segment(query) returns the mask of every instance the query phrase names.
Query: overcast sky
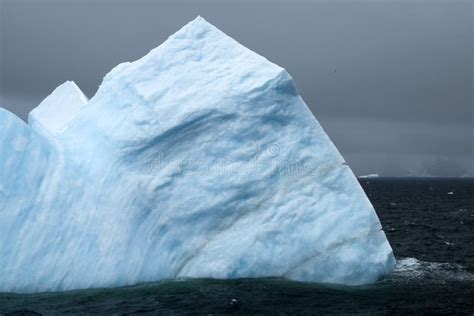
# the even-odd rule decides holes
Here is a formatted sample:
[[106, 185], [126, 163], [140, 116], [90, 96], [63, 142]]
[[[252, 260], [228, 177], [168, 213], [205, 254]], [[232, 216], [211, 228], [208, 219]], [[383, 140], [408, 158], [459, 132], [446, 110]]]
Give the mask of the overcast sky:
[[302, 96], [357, 175], [377, 172], [382, 175], [440, 175], [445, 176], [474, 175], [473, 34], [473, 1], [452, 0], [400, 1], [366, 0], [342, 1], [241, 1], [221, 0], [127, 1], [45, 0], [41, 1], [0, 0], [0, 105], [15, 113], [22, 118], [58, 85], [67, 80], [74, 80], [90, 98], [94, 95], [104, 75], [119, 63], [138, 59], [196, 16], [200, 15], [249, 48], [287, 69], [293, 77]]

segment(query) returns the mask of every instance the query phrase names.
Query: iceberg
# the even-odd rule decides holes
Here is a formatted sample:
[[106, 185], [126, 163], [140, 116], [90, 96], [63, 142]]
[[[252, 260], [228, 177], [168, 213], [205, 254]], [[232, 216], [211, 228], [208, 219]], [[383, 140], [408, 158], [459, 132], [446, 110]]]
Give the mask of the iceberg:
[[394, 268], [395, 258], [374, 209], [351, 170], [298, 93], [291, 77], [285, 70], [241, 45], [199, 16], [138, 61], [120, 64], [106, 75], [95, 96], [88, 100], [73, 82], [65, 82], [30, 113], [27, 124], [5, 109], [0, 110], [0, 291], [21, 293], [121, 286], [173, 278], [238, 278], [281, 277], [302, 281], [357, 285], [373, 282]]
[[361, 175], [357, 178], [363, 179], [372, 178], [379, 178], [379, 174], [373, 173], [373, 174]]

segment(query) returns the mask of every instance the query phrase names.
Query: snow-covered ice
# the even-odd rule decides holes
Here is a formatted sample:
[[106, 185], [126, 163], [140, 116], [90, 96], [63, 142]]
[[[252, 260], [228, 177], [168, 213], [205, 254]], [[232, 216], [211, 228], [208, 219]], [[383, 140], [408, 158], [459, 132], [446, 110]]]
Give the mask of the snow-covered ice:
[[285, 70], [239, 44], [199, 16], [144, 57], [134, 62], [120, 64], [107, 74], [96, 95], [88, 101], [74, 83], [67, 82], [59, 87], [29, 115], [29, 126], [7, 110], [0, 110], [0, 291], [24, 292], [55, 291], [94, 287], [113, 287], [177, 277], [237, 278], [242, 277], [284, 277], [297, 280], [354, 285], [369, 283], [393, 269], [395, 260], [376, 213], [352, 172], [299, 95], [292, 79]]
[[67, 81], [58, 87], [39, 105], [29, 113], [28, 119], [28, 123], [32, 128], [41, 133], [47, 130], [52, 134], [57, 134], [63, 130], [68, 124], [81, 110], [88, 102], [87, 98], [73, 81]]

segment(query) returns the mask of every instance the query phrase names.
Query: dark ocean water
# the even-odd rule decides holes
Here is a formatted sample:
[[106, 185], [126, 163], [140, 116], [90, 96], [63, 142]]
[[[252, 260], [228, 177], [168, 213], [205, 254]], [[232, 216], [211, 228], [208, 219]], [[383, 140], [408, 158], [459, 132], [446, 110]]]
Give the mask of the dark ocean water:
[[186, 314], [223, 314], [227, 313], [246, 314], [324, 314], [328, 313], [347, 314], [357, 313], [368, 314], [413, 314], [450, 313], [474, 315], [474, 179], [363, 179], [361, 183], [375, 207], [398, 260], [396, 270], [373, 285], [358, 287], [345, 287], [296, 282], [280, 279], [202, 280], [185, 280], [161, 282], [114, 289], [101, 289], [29, 295], [0, 294], [0, 314], [24, 315], [51, 314], [156, 314], [163, 315]]

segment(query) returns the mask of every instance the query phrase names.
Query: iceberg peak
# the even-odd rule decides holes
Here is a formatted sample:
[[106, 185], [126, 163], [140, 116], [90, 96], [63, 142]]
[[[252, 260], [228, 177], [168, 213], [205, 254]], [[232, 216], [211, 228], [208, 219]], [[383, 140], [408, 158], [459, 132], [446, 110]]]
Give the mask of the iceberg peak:
[[74, 117], [78, 115], [82, 108], [86, 106], [88, 99], [76, 84], [72, 81], [66, 81], [58, 87], [34, 109], [28, 114], [28, 122], [31, 127], [39, 132], [54, 135], [62, 131]]
[[193, 34], [198, 34], [203, 31], [214, 29], [217, 30], [217, 28], [212, 24], [199, 15], [196, 18], [189, 22], [174, 34], [178, 34], [186, 32], [190, 32]]

